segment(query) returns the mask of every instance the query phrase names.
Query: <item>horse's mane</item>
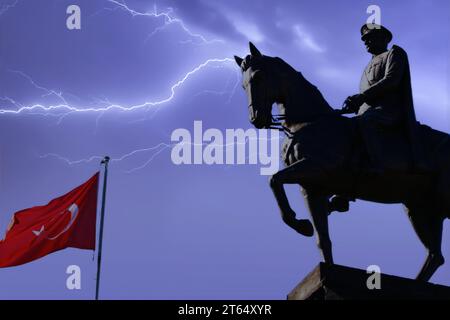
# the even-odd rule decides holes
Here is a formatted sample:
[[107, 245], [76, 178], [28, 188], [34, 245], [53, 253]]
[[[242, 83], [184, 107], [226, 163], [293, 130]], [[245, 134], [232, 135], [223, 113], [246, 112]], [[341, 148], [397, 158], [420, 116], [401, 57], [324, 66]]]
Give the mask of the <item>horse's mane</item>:
[[313, 91], [317, 92], [321, 94], [316, 86], [315, 86], [306, 79], [300, 71], [298, 71], [282, 59], [278, 57], [267, 57], [269, 60], [273, 61], [274, 65], [276, 65], [278, 70], [283, 74], [286, 76], [292, 77], [294, 81], [295, 80], [299, 81], [298, 85], [302, 86], [304, 89]]
[[304, 119], [314, 119], [332, 111], [331, 107], [316, 86], [311, 83], [304, 77], [302, 73], [296, 70], [282, 59], [278, 57], [264, 56], [266, 55], [257, 56], [247, 55], [243, 60], [241, 67], [244, 72], [251, 67], [256, 70], [264, 70], [272, 76], [277, 78], [276, 82], [280, 85], [287, 85], [293, 87], [290, 98], [291, 104], [285, 106], [290, 108], [286, 111], [292, 121], [301, 121]]
[[322, 94], [317, 87], [307, 80], [300, 71], [298, 71], [282, 59], [278, 57], [263, 56], [267, 63], [271, 65], [275, 70], [282, 78], [286, 78], [293, 83], [296, 88], [296, 92], [298, 92], [301, 97], [303, 101], [309, 101], [311, 105], [317, 106], [315, 107], [318, 108], [312, 112], [318, 111], [317, 109], [321, 109], [325, 111], [330, 111], [326, 109], [331, 109], [331, 107], [328, 103], [324, 98]]

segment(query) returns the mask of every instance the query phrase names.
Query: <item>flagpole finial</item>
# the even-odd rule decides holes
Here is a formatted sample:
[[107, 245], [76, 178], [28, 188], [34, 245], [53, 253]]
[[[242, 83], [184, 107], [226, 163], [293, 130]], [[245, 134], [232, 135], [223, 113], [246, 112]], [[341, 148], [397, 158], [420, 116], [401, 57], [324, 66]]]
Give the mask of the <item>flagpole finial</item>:
[[110, 158], [109, 156], [105, 156], [103, 160], [102, 159], [101, 164], [107, 164], [109, 162]]

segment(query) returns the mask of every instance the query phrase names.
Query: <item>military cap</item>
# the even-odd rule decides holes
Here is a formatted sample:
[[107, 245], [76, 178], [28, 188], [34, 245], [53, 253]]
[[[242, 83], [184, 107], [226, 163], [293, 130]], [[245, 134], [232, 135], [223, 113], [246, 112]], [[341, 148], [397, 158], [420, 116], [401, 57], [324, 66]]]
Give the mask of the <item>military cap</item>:
[[386, 28], [380, 25], [371, 23], [367, 23], [362, 26], [360, 31], [361, 33], [361, 40], [365, 40], [363, 39], [369, 34], [375, 32], [380, 32], [385, 34], [389, 42], [392, 40], [393, 36], [391, 32]]

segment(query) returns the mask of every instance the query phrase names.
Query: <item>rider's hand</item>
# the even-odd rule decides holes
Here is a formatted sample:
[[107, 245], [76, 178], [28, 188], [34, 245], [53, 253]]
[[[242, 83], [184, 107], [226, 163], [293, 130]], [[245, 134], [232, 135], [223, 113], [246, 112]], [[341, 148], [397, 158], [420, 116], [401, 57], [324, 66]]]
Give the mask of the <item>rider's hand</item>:
[[341, 109], [346, 112], [353, 113], [357, 112], [359, 108], [365, 101], [365, 97], [361, 94], [355, 94], [357, 95], [349, 96], [344, 102], [344, 107]]
[[357, 109], [350, 99], [351, 98], [347, 98], [344, 102], [343, 104], [342, 111], [345, 113], [354, 113], [358, 110]]

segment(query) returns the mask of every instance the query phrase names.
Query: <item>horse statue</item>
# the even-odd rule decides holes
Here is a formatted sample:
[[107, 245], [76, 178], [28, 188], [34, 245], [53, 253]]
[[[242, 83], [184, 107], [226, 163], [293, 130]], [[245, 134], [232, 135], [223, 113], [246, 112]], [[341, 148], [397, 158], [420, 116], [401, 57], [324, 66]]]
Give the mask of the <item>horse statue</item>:
[[[397, 132], [395, 128], [387, 128], [390, 143], [386, 143], [386, 157], [393, 158], [391, 167], [379, 174], [370, 173], [368, 157], [354, 118], [343, 116], [344, 111], [331, 108], [318, 89], [304, 78], [302, 74], [294, 69], [280, 58], [262, 55], [254, 45], [250, 42], [250, 54], [244, 58], [234, 57], [242, 72], [243, 86], [248, 98], [249, 120], [256, 128], [276, 128], [284, 131], [287, 136], [283, 144], [282, 155], [286, 166], [270, 178], [270, 185], [280, 210], [283, 221], [302, 235], [311, 236], [316, 232], [318, 246], [325, 263], [333, 264], [332, 245], [329, 234], [328, 221], [332, 197], [336, 195], [349, 199], [360, 199], [380, 203], [399, 203], [403, 204], [418, 237], [428, 251], [428, 255], [416, 279], [427, 282], [439, 267], [445, 263], [441, 250], [443, 224], [444, 218], [450, 218], [450, 135], [417, 123], [419, 137], [423, 143], [425, 156], [429, 158], [432, 171], [425, 173], [411, 172], [408, 165], [411, 156], [406, 138]], [[301, 188], [313, 222], [306, 219], [298, 219], [290, 205], [284, 189], [284, 184], [298, 184]], [[277, 104], [279, 115], [272, 115], [272, 104]]]

